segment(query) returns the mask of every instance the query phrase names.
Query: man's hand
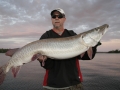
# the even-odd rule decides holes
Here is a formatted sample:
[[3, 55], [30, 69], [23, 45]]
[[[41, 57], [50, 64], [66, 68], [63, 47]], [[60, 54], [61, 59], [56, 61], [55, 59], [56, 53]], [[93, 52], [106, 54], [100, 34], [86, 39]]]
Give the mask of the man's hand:
[[48, 57], [44, 55], [40, 55], [37, 60], [41, 62], [46, 60], [47, 58]]
[[7, 56], [13, 57], [11, 56], [20, 48], [16, 48], [14, 49], [10, 49], [4, 54]]
[[40, 55], [37, 60], [40, 62], [42, 62], [42, 66], [46, 65], [45, 64], [45, 62], [43, 61], [47, 60], [47, 56], [43, 55]]

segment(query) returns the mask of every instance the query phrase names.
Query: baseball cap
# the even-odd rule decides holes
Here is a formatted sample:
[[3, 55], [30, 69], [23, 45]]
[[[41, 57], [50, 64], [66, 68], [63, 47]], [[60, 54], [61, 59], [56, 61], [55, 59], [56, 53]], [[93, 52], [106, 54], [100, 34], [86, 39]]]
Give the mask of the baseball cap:
[[52, 10], [51, 13], [51, 17], [55, 11], [57, 11], [61, 13], [61, 14], [65, 16], [65, 13], [63, 9], [59, 8]]

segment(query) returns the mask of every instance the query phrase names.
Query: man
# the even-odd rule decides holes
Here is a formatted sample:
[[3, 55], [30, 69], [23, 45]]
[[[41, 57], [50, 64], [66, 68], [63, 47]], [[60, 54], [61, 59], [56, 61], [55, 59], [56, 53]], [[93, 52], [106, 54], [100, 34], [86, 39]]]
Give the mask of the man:
[[[43, 86], [45, 90], [62, 90], [60, 89], [65, 90], [83, 90], [83, 87], [81, 81], [82, 83], [82, 75], [80, 71], [79, 63], [78, 59], [88, 60], [92, 59], [95, 55], [96, 51], [96, 47], [92, 47], [94, 48], [91, 48], [86, 52], [76, 57], [64, 60], [57, 60], [48, 58], [45, 56], [41, 57], [38, 59], [40, 62], [42, 67], [46, 69], [46, 73], [44, 79]], [[66, 19], [65, 14], [65, 12], [61, 9], [60, 8], [53, 10], [51, 13], [51, 20], [53, 25], [53, 29], [50, 30], [46, 32], [42, 35], [40, 39], [57, 38], [67, 37], [72, 36], [77, 34], [72, 31], [70, 31], [66, 29], [64, 29], [64, 23]]]
[[[41, 56], [37, 59], [40, 63], [42, 67], [46, 69], [46, 73], [44, 78], [43, 85], [44, 90], [83, 90], [82, 81], [82, 75], [80, 71], [79, 63], [78, 59], [87, 60], [93, 59], [95, 55], [97, 46], [93, 47], [92, 46], [89, 50], [82, 54], [73, 58], [68, 59], [64, 60], [57, 60], [48, 58], [45, 56]], [[53, 29], [50, 30], [45, 32], [41, 37], [40, 39], [59, 38], [73, 36], [77, 34], [71, 30], [64, 29], [64, 22], [66, 21], [65, 12], [61, 9], [59, 8], [54, 10], [51, 13], [51, 20], [53, 25]], [[6, 55], [11, 56], [19, 49], [13, 49], [6, 52]]]

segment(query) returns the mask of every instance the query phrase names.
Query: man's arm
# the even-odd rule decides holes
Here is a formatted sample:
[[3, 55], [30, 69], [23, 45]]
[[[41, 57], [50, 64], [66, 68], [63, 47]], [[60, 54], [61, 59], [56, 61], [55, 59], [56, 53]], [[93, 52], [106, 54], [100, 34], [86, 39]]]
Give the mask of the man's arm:
[[98, 42], [98, 44], [96, 46], [89, 48], [90, 49], [79, 56], [81, 57], [78, 57], [79, 59], [84, 60], [90, 60], [94, 58], [96, 54], [97, 50], [97, 47], [101, 45], [101, 42]]
[[81, 54], [79, 59], [82, 60], [89, 60], [93, 59], [95, 55], [97, 50], [96, 47], [92, 47], [90, 48], [89, 49], [89, 50]]

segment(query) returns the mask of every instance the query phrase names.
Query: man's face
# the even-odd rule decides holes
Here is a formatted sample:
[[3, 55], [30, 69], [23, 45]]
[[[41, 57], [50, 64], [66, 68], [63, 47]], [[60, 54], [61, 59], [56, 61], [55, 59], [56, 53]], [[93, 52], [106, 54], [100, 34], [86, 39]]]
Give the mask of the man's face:
[[58, 28], [63, 27], [63, 25], [66, 19], [62, 14], [57, 11], [55, 11], [51, 17], [52, 23], [54, 27], [54, 28]]

